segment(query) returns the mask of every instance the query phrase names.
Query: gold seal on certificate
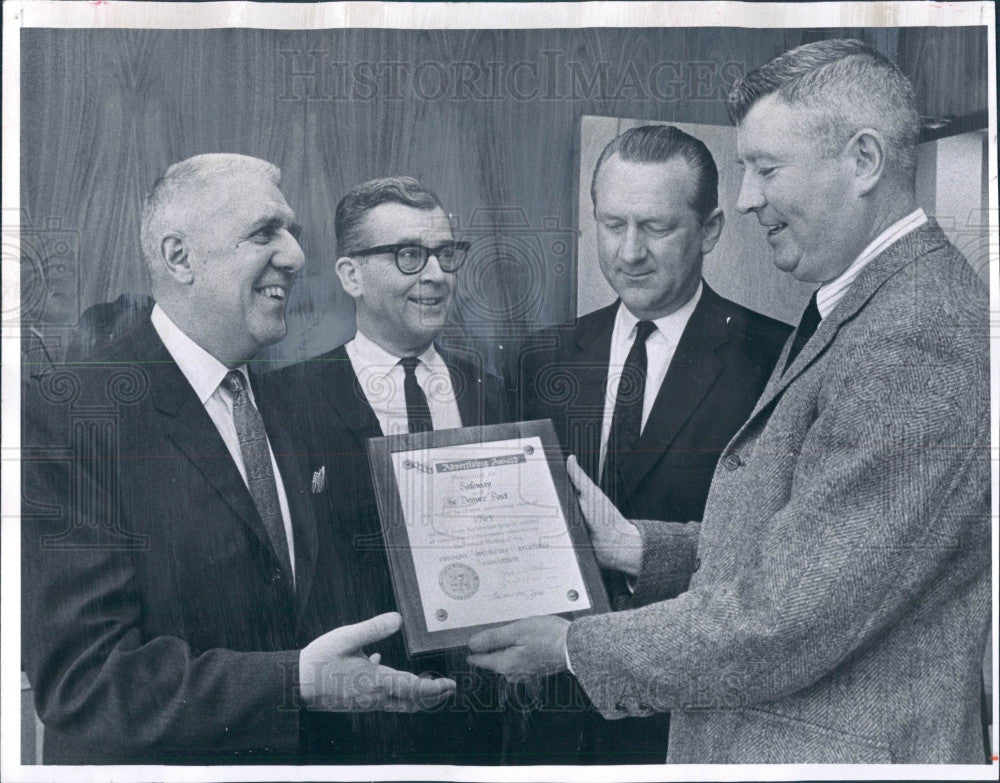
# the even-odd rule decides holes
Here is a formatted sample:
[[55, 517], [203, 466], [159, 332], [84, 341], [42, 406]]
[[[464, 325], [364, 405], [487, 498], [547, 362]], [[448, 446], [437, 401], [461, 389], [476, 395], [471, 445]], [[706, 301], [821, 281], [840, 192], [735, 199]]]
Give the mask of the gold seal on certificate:
[[409, 652], [415, 654], [463, 647], [471, 635], [484, 627], [542, 614], [576, 615], [609, 610], [607, 598], [550, 421], [468, 428], [370, 439], [369, 451], [392, 576]]
[[442, 591], [448, 596], [455, 599], [463, 599], [471, 597], [479, 590], [479, 580], [477, 572], [469, 566], [463, 563], [451, 563], [443, 568], [439, 580]]

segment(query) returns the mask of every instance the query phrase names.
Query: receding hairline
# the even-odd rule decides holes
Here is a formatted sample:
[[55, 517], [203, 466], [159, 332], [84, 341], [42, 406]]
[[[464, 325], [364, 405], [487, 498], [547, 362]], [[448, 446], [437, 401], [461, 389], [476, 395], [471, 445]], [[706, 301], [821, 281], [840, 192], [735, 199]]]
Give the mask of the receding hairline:
[[625, 131], [611, 140], [600, 153], [591, 178], [591, 199], [596, 211], [596, 183], [601, 170], [607, 162], [617, 155], [623, 162], [640, 163], [667, 163], [678, 158], [684, 161], [693, 175], [693, 190], [689, 195], [688, 202], [701, 222], [708, 220], [718, 207], [718, 167], [710, 150], [702, 140], [671, 124], [658, 123], [639, 126]]
[[256, 157], [233, 153], [205, 153], [186, 158], [171, 165], [156, 181], [143, 199], [140, 232], [140, 242], [143, 255], [148, 264], [155, 266], [159, 242], [165, 233], [181, 227], [168, 222], [180, 223], [198, 212], [190, 209], [192, 200], [200, 207], [211, 195], [227, 185], [227, 180], [241, 174], [257, 174], [263, 176], [277, 189], [281, 183], [281, 169], [275, 164]]
[[597, 184], [608, 165], [617, 159], [620, 162], [638, 166], [653, 168], [660, 168], [680, 164], [685, 174], [684, 178], [687, 184], [688, 191], [685, 200], [689, 208], [698, 216], [699, 220], [707, 219], [708, 215], [701, 215], [696, 202], [698, 197], [700, 184], [698, 172], [693, 164], [678, 153], [665, 160], [654, 161], [631, 159], [622, 155], [620, 151], [615, 151], [601, 162], [594, 172], [592, 200], [594, 214], [597, 214], [598, 207], [597, 200], [600, 190]]
[[[454, 229], [447, 213], [439, 203], [426, 208], [402, 203], [398, 201], [386, 201], [365, 210], [359, 215], [356, 233], [367, 237], [371, 242], [371, 223], [373, 213], [385, 207], [393, 207], [426, 214], [440, 212], [440, 218], [435, 220], [434, 227], [445, 229], [454, 237]], [[419, 242], [423, 239], [418, 236], [404, 236], [396, 238], [393, 242], [405, 242], [410, 241]]]
[[183, 177], [194, 177], [200, 174], [202, 178], [218, 173], [227, 173], [241, 171], [258, 171], [268, 176], [276, 184], [280, 183], [281, 169], [275, 164], [261, 158], [235, 153], [204, 153], [181, 160], [169, 166], [160, 179], [160, 183]]
[[334, 223], [338, 256], [348, 256], [360, 248], [359, 237], [367, 223], [369, 213], [383, 205], [393, 203], [419, 211], [431, 212], [437, 208], [447, 217], [447, 213], [437, 194], [414, 177], [403, 175], [397, 175], [368, 180], [354, 187], [338, 201], [334, 216]]
[[727, 110], [733, 123], [740, 129], [749, 114], [764, 100], [770, 97], [799, 112], [803, 130], [815, 137], [816, 145], [831, 153], [854, 134], [867, 128], [884, 136], [889, 166], [911, 177], [915, 174], [919, 124], [913, 83], [892, 59], [857, 39], [827, 39], [791, 49], [767, 61], [736, 81], [727, 95]]

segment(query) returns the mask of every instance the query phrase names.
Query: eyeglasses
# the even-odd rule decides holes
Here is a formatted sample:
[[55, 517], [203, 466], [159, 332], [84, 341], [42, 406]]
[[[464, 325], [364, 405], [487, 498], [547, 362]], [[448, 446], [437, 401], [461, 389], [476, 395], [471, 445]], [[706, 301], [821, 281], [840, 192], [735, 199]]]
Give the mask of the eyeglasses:
[[399, 243], [378, 246], [351, 253], [352, 256], [367, 256], [392, 253], [397, 267], [401, 273], [408, 275], [418, 274], [423, 270], [430, 256], [435, 256], [442, 271], [448, 273], [455, 273], [464, 262], [471, 243], [467, 241], [448, 241], [440, 244], [433, 248], [413, 243]]

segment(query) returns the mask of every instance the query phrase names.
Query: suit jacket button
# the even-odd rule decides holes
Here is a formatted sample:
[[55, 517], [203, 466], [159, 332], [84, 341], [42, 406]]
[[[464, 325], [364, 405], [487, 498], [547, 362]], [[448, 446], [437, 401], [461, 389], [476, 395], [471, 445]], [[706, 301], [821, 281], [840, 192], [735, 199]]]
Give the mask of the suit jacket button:
[[729, 453], [724, 460], [724, 467], [730, 471], [734, 471], [740, 467], [743, 464], [741, 459], [736, 453]]

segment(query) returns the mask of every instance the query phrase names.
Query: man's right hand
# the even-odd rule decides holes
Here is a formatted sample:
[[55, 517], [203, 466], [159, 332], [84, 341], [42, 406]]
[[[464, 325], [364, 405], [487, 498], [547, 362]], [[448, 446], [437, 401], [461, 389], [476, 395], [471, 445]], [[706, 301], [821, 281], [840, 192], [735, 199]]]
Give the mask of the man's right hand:
[[456, 688], [455, 681], [445, 678], [423, 678], [380, 665], [376, 656], [366, 657], [363, 647], [392, 635], [401, 627], [401, 616], [395, 612], [390, 612], [353, 625], [337, 628], [315, 639], [301, 651], [299, 662], [300, 693], [308, 709], [333, 712], [355, 712], [378, 711], [413, 712], [432, 708], [452, 695]]
[[567, 461], [568, 474], [579, 495], [580, 506], [591, 537], [597, 559], [602, 566], [636, 576], [640, 570], [642, 554], [642, 542], [638, 529], [623, 516], [612, 502], [578, 465], [575, 456], [571, 455]]

